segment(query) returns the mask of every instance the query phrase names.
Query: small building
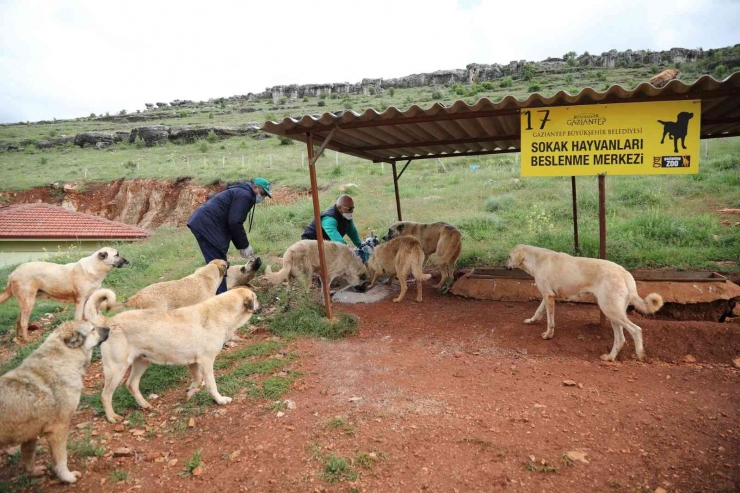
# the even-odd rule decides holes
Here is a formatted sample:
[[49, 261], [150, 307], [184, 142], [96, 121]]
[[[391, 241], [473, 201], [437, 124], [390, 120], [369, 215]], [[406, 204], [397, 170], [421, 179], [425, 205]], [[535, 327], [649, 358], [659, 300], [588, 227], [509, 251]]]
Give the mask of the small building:
[[59, 207], [42, 203], [22, 204], [0, 207], [0, 267], [31, 261], [43, 260], [51, 256], [72, 251], [87, 254], [114, 242], [140, 240], [149, 237], [149, 232], [140, 228], [90, 215], [72, 211]]

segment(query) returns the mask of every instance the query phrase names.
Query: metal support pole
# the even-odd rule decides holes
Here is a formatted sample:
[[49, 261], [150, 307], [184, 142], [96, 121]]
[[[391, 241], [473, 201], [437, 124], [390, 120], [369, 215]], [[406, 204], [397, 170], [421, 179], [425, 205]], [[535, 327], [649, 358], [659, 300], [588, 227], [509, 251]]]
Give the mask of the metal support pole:
[[392, 167], [394, 183], [395, 194], [397, 209], [398, 221], [402, 221], [402, 215], [401, 211], [400, 198], [398, 184], [398, 178], [397, 173], [396, 162], [392, 160]]
[[574, 237], [574, 245], [576, 256], [580, 253], [579, 243], [578, 228], [578, 215], [577, 200], [576, 177], [572, 175], [572, 203], [573, 215]]
[[316, 223], [317, 240], [321, 271], [322, 286], [327, 318], [333, 319], [328, 276], [327, 265], [325, 257], [323, 233], [321, 226], [320, 208], [318, 194], [318, 190], [314, 159], [313, 140], [312, 133], [307, 133], [307, 148], [309, 164], [309, 170], [315, 223]]
[[[606, 259], [606, 226], [605, 197], [606, 193], [605, 188], [605, 174], [599, 174], [598, 177], [599, 199], [599, 230], [600, 252], [600, 259]], [[606, 321], [606, 316], [600, 311], [600, 324], [604, 325]]]

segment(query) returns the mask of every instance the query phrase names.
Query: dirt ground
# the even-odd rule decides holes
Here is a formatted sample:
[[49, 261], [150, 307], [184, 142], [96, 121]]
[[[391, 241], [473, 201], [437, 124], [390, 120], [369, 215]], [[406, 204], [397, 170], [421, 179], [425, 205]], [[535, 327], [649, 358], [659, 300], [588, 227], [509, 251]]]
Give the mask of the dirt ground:
[[[98, 459], [71, 459], [71, 469], [84, 471], [78, 485], [66, 488], [49, 476], [39, 482], [44, 491], [123, 491], [378, 492], [473, 492], [510, 491], [533, 492], [653, 491], [682, 492], [727, 492], [740, 490], [740, 373], [730, 363], [740, 355], [740, 324], [634, 319], [643, 328], [648, 362], [636, 362], [630, 336], [618, 362], [605, 364], [598, 358], [612, 346], [612, 329], [598, 326], [598, 309], [591, 305], [558, 304], [556, 337], [546, 342], [539, 337], [545, 326], [526, 326], [521, 322], [535, 311], [537, 302], [509, 303], [470, 300], [437, 294], [428, 283], [421, 305], [410, 296], [398, 305], [389, 298], [375, 305], [337, 306], [360, 317], [359, 335], [339, 342], [305, 339], [290, 342], [287, 348], [298, 356], [291, 368], [302, 373], [285, 397], [296, 404], [281, 417], [260, 402], [238, 396], [227, 407], [210, 406], [181, 433], [157, 433], [160, 423], [190, 420], [179, 412], [185, 388], [174, 389], [153, 402], [155, 410], [146, 413], [147, 435], [128, 426], [116, 428], [88, 411], [78, 412], [71, 428], [72, 438], [81, 435], [77, 424], [92, 423], [94, 434], [105, 439], [106, 455]], [[358, 478], [330, 483], [323, 476], [323, 458], [331, 454], [350, 457]], [[202, 447], [203, 470], [197, 477], [180, 477], [184, 462]], [[1, 467], [0, 482], [19, 474], [18, 465]], [[127, 481], [115, 483], [110, 474], [115, 470], [130, 471]], [[90, 369], [87, 385], [101, 378], [99, 362]], [[124, 448], [125, 455], [117, 458], [110, 452]], [[340, 426], [326, 426], [335, 417]], [[562, 458], [572, 451], [575, 461]]]

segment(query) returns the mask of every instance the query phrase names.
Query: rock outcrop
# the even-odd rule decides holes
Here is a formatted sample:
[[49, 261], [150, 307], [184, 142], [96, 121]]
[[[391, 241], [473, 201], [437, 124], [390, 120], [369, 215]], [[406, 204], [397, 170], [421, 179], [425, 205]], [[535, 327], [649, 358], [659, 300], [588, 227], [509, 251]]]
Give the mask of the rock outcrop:
[[103, 142], [109, 145], [114, 144], [116, 137], [115, 133], [105, 132], [83, 132], [76, 135], [74, 139], [74, 144], [83, 147], [95, 147], [99, 143]]

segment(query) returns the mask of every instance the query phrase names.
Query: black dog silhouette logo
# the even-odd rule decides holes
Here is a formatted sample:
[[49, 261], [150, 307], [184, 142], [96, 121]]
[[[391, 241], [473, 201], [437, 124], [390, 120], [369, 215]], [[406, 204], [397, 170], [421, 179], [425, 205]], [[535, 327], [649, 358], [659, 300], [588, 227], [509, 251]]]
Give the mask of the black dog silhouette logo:
[[660, 120], [656, 120], [663, 125], [663, 133], [661, 141], [663, 145], [666, 135], [673, 140], [674, 148], [674, 153], [678, 153], [678, 141], [680, 139], [683, 150], [687, 149], [685, 141], [688, 131], [689, 120], [694, 117], [694, 113], [686, 112], [680, 112], [677, 116], [675, 122], [668, 122]]

